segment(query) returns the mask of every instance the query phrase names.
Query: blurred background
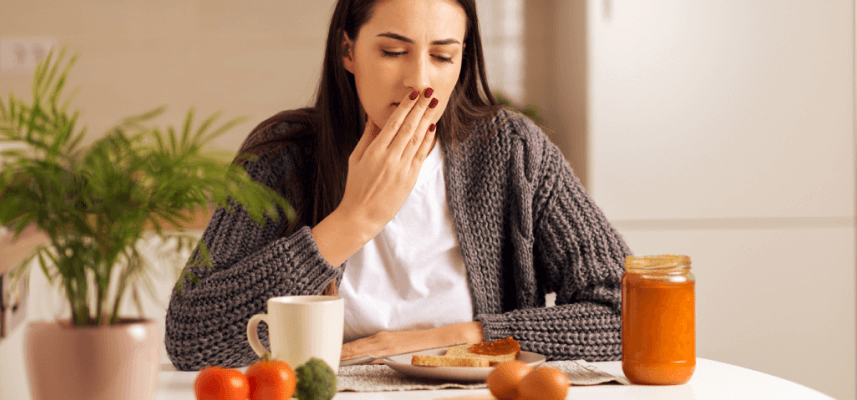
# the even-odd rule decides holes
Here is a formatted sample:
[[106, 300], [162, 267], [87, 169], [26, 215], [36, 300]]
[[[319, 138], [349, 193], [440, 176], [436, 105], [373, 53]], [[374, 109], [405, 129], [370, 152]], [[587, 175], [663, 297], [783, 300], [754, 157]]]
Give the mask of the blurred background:
[[[690, 255], [697, 280], [697, 355], [786, 378], [843, 400], [857, 397], [857, 297], [857, 238], [855, 234], [855, 0], [703, 0], [477, 0], [490, 86], [514, 105], [536, 109], [544, 131], [563, 152], [574, 171], [637, 255], [673, 253]], [[40, 0], [0, 0], [0, 96], [12, 92], [24, 98], [29, 94], [33, 63], [51, 47], [65, 47], [81, 56], [69, 79], [91, 141], [123, 117], [167, 104], [161, 123], [178, 125], [191, 105], [200, 117], [222, 109], [225, 117], [248, 116], [249, 120], [220, 139], [215, 145], [234, 152], [254, 125], [278, 111], [309, 105], [315, 92], [333, 0], [301, 1], [267, 0], [82, 0], [63, 2]], [[0, 342], [0, 400], [30, 399], [23, 352], [25, 322], [11, 329]], [[63, 303], [39, 274], [33, 274], [23, 322], [62, 316]], [[165, 257], [157, 295], [146, 304], [146, 316], [163, 322], [164, 311], [175, 276], [171, 268], [183, 264], [184, 254]], [[0, 245], [0, 259], [22, 257], [20, 247]]]

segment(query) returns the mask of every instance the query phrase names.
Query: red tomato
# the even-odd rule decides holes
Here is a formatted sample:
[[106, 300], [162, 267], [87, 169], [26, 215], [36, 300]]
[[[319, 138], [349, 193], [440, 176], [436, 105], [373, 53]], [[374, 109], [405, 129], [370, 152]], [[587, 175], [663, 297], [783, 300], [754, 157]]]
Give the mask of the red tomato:
[[287, 400], [292, 398], [296, 388], [296, 375], [288, 363], [278, 360], [261, 360], [249, 366], [245, 373], [249, 381], [250, 395], [250, 400]]
[[217, 366], [210, 366], [202, 369], [199, 373], [194, 384], [194, 391], [197, 400], [245, 400], [248, 398], [250, 389], [247, 377], [240, 370], [229, 369]]

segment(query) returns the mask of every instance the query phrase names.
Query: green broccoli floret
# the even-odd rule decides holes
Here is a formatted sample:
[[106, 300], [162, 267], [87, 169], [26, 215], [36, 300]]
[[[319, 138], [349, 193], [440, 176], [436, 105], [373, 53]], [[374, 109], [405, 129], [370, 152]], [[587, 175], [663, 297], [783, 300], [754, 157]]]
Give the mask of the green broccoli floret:
[[327, 363], [320, 359], [314, 358], [310, 358], [306, 363], [298, 367], [295, 371], [297, 380], [297, 384], [295, 396], [300, 400], [330, 400], [337, 392], [337, 388], [336, 375]]

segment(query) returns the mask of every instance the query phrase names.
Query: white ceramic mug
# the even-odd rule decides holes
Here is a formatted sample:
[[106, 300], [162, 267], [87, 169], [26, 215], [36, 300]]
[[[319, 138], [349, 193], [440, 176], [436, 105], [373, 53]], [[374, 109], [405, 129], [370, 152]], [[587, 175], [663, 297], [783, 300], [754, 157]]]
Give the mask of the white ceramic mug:
[[267, 350], [258, 338], [258, 325], [262, 320], [268, 325], [271, 358], [287, 362], [294, 370], [313, 357], [324, 360], [336, 374], [338, 370], [343, 342], [344, 322], [344, 300], [337, 296], [285, 296], [270, 298], [267, 302], [267, 314], [257, 314], [250, 318], [247, 327], [247, 336], [252, 349], [261, 357]]

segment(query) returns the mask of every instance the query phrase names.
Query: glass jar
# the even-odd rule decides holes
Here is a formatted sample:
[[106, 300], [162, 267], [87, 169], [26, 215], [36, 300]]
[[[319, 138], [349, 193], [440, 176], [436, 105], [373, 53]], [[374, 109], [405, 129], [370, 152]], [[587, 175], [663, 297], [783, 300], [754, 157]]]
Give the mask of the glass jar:
[[690, 379], [695, 368], [695, 278], [690, 271], [690, 257], [678, 255], [660, 255], [641, 257], [628, 256], [625, 261], [625, 273], [622, 279], [622, 370], [630, 381], [640, 384], [663, 385], [683, 384]]

